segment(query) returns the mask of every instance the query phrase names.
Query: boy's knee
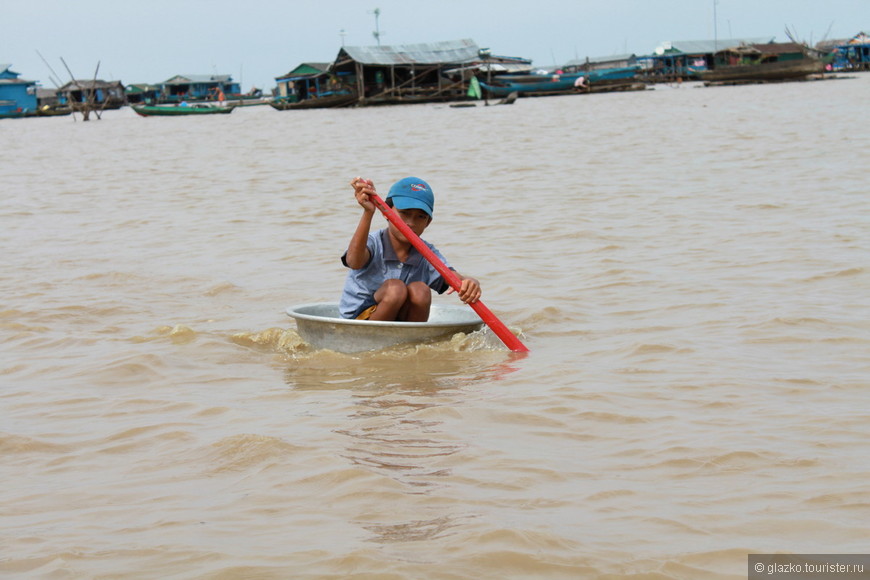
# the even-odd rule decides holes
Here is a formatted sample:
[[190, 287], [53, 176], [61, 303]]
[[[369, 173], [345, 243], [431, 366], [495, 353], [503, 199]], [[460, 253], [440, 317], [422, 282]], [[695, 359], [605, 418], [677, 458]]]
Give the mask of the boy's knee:
[[379, 292], [382, 292], [382, 300], [396, 301], [401, 303], [407, 299], [408, 293], [408, 289], [404, 283], [404, 282], [398, 279], [389, 279], [384, 282], [381, 287]]
[[431, 302], [431, 291], [428, 285], [420, 281], [413, 282], [407, 286], [408, 295], [408, 299], [415, 304], [426, 304]]

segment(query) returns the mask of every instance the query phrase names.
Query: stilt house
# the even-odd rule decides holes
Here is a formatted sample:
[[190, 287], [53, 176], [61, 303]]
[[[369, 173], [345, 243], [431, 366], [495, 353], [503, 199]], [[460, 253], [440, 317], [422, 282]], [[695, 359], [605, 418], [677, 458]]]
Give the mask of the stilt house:
[[75, 109], [86, 107], [103, 110], [108, 109], [117, 109], [127, 104], [126, 93], [123, 84], [119, 81], [87, 80], [73, 80], [60, 87], [59, 91], [62, 102], [71, 106]]
[[465, 98], [467, 83], [449, 79], [445, 72], [480, 60], [480, 49], [473, 40], [466, 39], [423, 44], [387, 46], [342, 47], [330, 71], [344, 84], [352, 86], [359, 97], [358, 105], [415, 103], [446, 101]]

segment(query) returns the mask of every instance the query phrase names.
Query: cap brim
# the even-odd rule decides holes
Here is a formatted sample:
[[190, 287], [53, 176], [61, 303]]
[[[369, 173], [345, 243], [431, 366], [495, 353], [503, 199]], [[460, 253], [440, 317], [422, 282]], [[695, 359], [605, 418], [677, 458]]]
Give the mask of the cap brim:
[[392, 202], [395, 208], [402, 210], [413, 209], [419, 209], [425, 212], [431, 217], [433, 217], [433, 212], [432, 208], [420, 200], [414, 198], [402, 196], [396, 196], [394, 195], [389, 198]]

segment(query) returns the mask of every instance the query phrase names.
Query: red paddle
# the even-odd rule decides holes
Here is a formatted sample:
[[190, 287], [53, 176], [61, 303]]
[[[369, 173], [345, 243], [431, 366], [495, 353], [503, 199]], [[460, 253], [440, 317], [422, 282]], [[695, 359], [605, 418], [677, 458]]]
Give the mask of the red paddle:
[[[369, 194], [369, 198], [384, 215], [404, 236], [433, 266], [454, 290], [459, 291], [461, 287], [461, 279], [454, 271], [448, 268], [410, 228], [406, 225], [395, 211], [390, 207], [376, 194]], [[476, 302], [468, 304], [512, 352], [528, 352], [529, 350], [480, 300]]]

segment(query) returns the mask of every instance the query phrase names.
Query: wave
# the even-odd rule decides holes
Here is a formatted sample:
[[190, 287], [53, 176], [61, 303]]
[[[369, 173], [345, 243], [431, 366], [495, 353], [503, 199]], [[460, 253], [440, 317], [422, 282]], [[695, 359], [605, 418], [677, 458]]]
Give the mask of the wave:
[[0, 433], [0, 455], [28, 454], [33, 453], [63, 453], [70, 449], [66, 446], [48, 442], [33, 437], [4, 433]]

